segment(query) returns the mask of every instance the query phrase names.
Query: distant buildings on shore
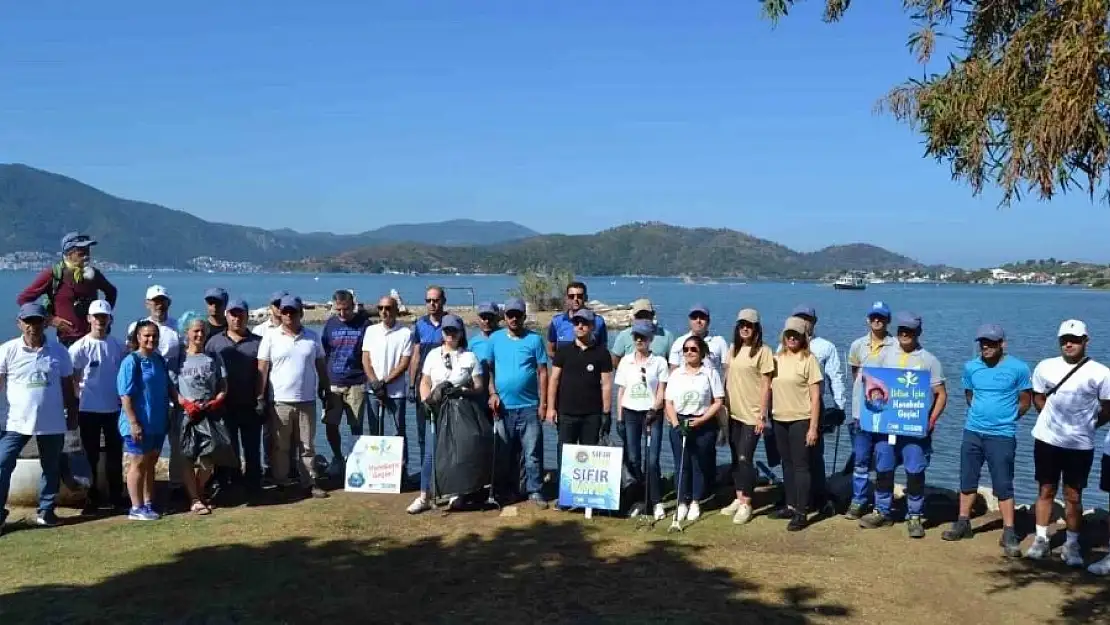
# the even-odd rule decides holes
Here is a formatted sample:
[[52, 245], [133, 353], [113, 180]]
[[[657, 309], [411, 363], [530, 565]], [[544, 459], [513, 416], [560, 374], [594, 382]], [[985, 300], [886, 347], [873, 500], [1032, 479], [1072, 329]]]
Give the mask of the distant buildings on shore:
[[[59, 261], [59, 255], [43, 252], [18, 251], [0, 255], [0, 271], [38, 271]], [[262, 266], [254, 263], [218, 259], [207, 256], [200, 256], [187, 261], [187, 270], [205, 273], [257, 273], [263, 270]], [[178, 268], [149, 266], [134, 264], [123, 264], [106, 261], [95, 260], [95, 266], [105, 271], [114, 272], [173, 272], [183, 270]]]

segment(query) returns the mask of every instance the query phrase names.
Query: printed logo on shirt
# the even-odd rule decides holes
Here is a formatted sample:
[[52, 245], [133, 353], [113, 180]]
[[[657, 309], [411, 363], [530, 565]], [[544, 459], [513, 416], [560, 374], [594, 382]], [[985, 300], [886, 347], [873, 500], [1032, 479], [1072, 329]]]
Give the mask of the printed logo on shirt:
[[594, 370], [594, 366], [591, 362], [590, 364], [587, 364], [586, 369], [589, 372], [593, 372]]
[[637, 382], [629, 387], [629, 397], [633, 399], [648, 399], [650, 396], [648, 386], [643, 382]]
[[40, 358], [35, 363], [34, 369], [30, 372], [26, 386], [32, 388], [44, 388], [49, 386], [49, 375], [55, 361], [51, 358]]
[[683, 392], [680, 398], [679, 404], [676, 408], [678, 413], [687, 415], [692, 414], [699, 407], [701, 399], [701, 395], [698, 391], [691, 390]]

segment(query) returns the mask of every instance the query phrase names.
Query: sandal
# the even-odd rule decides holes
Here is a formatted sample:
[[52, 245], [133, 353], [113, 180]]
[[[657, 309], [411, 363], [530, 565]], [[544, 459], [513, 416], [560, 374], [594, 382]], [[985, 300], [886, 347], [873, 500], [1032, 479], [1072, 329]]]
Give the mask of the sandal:
[[207, 515], [211, 514], [211, 510], [202, 502], [198, 500], [194, 501], [191, 507], [191, 512], [192, 512], [198, 515]]

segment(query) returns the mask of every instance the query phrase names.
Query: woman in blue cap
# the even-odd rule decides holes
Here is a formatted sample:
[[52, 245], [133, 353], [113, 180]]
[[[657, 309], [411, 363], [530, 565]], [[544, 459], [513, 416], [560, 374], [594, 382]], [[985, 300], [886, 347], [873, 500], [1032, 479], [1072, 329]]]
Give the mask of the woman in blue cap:
[[[653, 516], [659, 521], [666, 515], [661, 500], [661, 480], [659, 458], [662, 440], [662, 411], [665, 399], [665, 391], [670, 369], [665, 358], [651, 353], [651, 344], [655, 334], [654, 323], [644, 320], [638, 320], [632, 324], [631, 331], [635, 351], [622, 357], [616, 370], [615, 383], [618, 388], [617, 421], [624, 426], [624, 452], [628, 467], [645, 486], [644, 511], [651, 509], [654, 502]], [[650, 443], [647, 453], [647, 476], [641, 475], [641, 437], [646, 434]]]

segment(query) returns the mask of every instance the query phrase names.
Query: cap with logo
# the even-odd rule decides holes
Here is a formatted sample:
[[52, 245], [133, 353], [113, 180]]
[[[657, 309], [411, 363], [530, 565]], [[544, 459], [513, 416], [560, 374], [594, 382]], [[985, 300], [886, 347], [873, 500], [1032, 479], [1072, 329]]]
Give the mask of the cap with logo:
[[991, 323], [980, 325], [976, 333], [976, 341], [983, 340], [995, 342], [1005, 341], [1005, 334], [1003, 329], [999, 324]]
[[644, 320], [637, 320], [632, 323], [630, 331], [633, 336], [639, 336], [647, 338], [652, 338], [655, 334], [655, 326], [650, 321]]
[[737, 320], [738, 322], [742, 321], [754, 324], [760, 323], [760, 317], [757, 310], [750, 308], [746, 308], [740, 310], [737, 316]]
[[465, 324], [461, 318], [452, 314], [443, 315], [441, 322], [441, 329], [446, 328], [453, 328], [458, 331], [465, 332]]
[[703, 314], [708, 317], [711, 317], [708, 307], [700, 303], [695, 303], [689, 310], [688, 315], [691, 316], [698, 313]]
[[217, 300], [226, 305], [229, 298], [227, 291], [222, 288], [211, 288], [205, 291], [204, 296], [205, 301], [212, 300]]
[[505, 303], [503, 308], [506, 313], [513, 312], [526, 313], [527, 309], [524, 300], [520, 298], [510, 298]]
[[71, 250], [77, 248], [87, 248], [95, 245], [98, 243], [87, 235], [76, 232], [69, 232], [62, 238], [61, 245], [63, 253], [69, 252]]
[[227, 312], [249, 311], [249, 307], [246, 301], [242, 299], [234, 299], [229, 302], [226, 307]]
[[1083, 321], [1072, 319], [1063, 322], [1060, 326], [1058, 332], [1058, 337], [1069, 336], [1084, 337], [1088, 337], [1088, 330], [1086, 325]]
[[875, 316], [879, 316], [889, 321], [891, 319], [892, 315], [890, 308], [884, 301], [876, 301], [871, 306], [868, 312], [868, 317]]
[[164, 287], [160, 285], [151, 285], [146, 292], [146, 300], [153, 300], [159, 298], [171, 299], [168, 290]]
[[281, 290], [275, 292], [271, 294], [269, 302], [272, 306], [276, 306], [280, 304], [281, 300], [289, 295], [288, 291]]
[[479, 316], [488, 314], [497, 315], [500, 313], [497, 304], [492, 301], [485, 301], [477, 304], [477, 313]]
[[287, 294], [281, 298], [278, 305], [280, 310], [292, 309], [300, 311], [303, 307], [303, 303], [300, 297]]
[[803, 335], [807, 335], [809, 330], [809, 326], [808, 322], [798, 316], [788, 317], [784, 325], [784, 333], [790, 331], [796, 332]]
[[811, 306], [802, 304], [795, 307], [791, 313], [791, 317], [809, 317], [815, 319], [817, 318], [817, 314], [814, 308]]
[[576, 311], [571, 314], [571, 321], [581, 319], [591, 323], [595, 321], [595, 314], [591, 309], [583, 308]]
[[920, 316], [915, 313], [906, 311], [900, 311], [894, 315], [894, 324], [896, 328], [904, 328], [914, 330], [919, 330], [922, 326], [922, 320]]
[[45, 306], [36, 302], [30, 302], [20, 306], [18, 319], [22, 321], [27, 321], [31, 319], [44, 319], [48, 316]]
[[632, 316], [635, 317], [638, 313], [647, 312], [654, 315], [655, 311], [652, 302], [646, 298], [641, 298], [636, 300], [632, 303], [631, 310]]
[[111, 316], [113, 312], [111, 305], [105, 300], [94, 300], [89, 306], [88, 315], [92, 316], [99, 315], [104, 315]]

